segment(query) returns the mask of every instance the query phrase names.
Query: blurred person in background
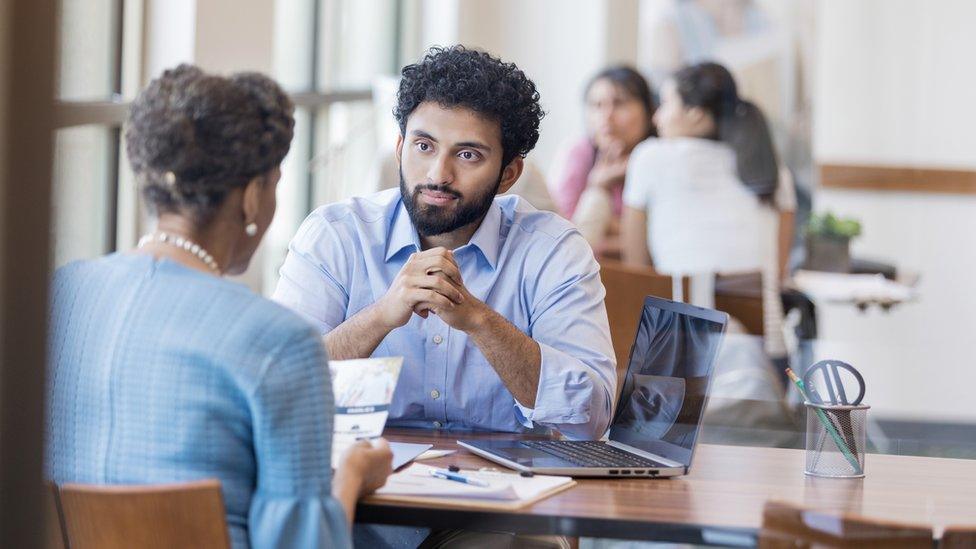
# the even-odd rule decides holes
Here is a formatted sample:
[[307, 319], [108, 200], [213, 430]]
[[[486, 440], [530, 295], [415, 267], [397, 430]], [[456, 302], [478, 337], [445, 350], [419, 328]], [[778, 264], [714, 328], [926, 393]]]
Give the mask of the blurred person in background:
[[635, 69], [625, 66], [615, 66], [602, 70], [587, 83], [584, 96], [587, 128], [589, 135], [562, 152], [556, 160], [556, 176], [550, 183], [551, 193], [562, 215], [573, 221], [598, 255], [619, 256], [619, 221], [623, 205], [622, 198], [628, 160], [635, 145], [656, 134], [652, 119], [657, 106], [656, 101], [647, 82]]
[[[786, 350], [782, 327], [783, 311], [780, 296], [780, 271], [790, 248], [778, 244], [790, 239], [779, 237], [778, 212], [789, 209], [792, 197], [787, 179], [782, 175], [768, 127], [760, 108], [738, 96], [735, 80], [726, 68], [714, 63], [703, 63], [683, 68], [663, 85], [661, 106], [653, 117], [660, 137], [647, 140], [634, 150], [628, 166], [622, 225], [622, 250], [625, 263], [652, 267], [659, 273], [673, 276], [702, 275], [706, 278], [721, 274], [760, 273], [755, 284], [762, 297], [764, 338], [759, 342], [726, 345], [725, 356], [755, 356], [740, 361], [743, 365], [764, 363], [764, 367], [744, 370], [739, 378], [722, 375], [723, 363], [718, 364], [717, 389], [721, 392], [722, 380], [739, 379], [725, 395], [731, 403], [735, 399], [768, 402], [772, 408], [766, 417], [777, 419], [782, 413], [782, 391], [772, 362], [785, 362]], [[734, 322], [729, 332], [745, 333], [740, 324]], [[758, 392], [750, 393], [745, 384], [753, 383]], [[751, 409], [749, 417], [761, 416]], [[791, 231], [791, 222], [783, 230]]]
[[291, 145], [294, 123], [292, 102], [275, 82], [255, 72], [219, 77], [183, 64], [153, 80], [132, 105], [126, 129], [126, 149], [148, 210], [157, 218], [156, 230], [143, 238], [138, 248], [68, 265], [57, 271], [52, 286], [46, 476], [57, 483], [116, 484], [163, 484], [215, 478], [221, 482], [230, 539], [234, 547], [351, 547], [350, 529], [357, 499], [383, 485], [391, 471], [392, 454], [385, 441], [358, 444], [347, 451], [334, 474], [331, 467], [333, 397], [325, 348], [318, 333], [298, 315], [223, 277], [244, 272], [275, 214], [280, 165]]
[[635, 149], [628, 167], [622, 228], [623, 260], [629, 264], [652, 266], [661, 274], [680, 275], [699, 273], [725, 274], [758, 271], [763, 275], [766, 320], [779, 322], [774, 326], [767, 325], [772, 357], [784, 354], [781, 334], [777, 335], [783, 312], [777, 293], [789, 246], [781, 245], [791, 239], [792, 222], [779, 223], [780, 211], [788, 216], [794, 200], [788, 178], [782, 175], [765, 118], [757, 106], [739, 97], [733, 76], [720, 64], [702, 63], [681, 70], [663, 86], [662, 103], [654, 118], [660, 137], [647, 140]]
[[[735, 78], [739, 95], [747, 98], [761, 109], [772, 134], [781, 165], [793, 184], [788, 191], [795, 195], [794, 202], [795, 217], [788, 220], [797, 227], [805, 225], [809, 213], [815, 172], [812, 154], [812, 122], [813, 70], [815, 58], [816, 3], [812, 0], [645, 0], [641, 5], [639, 29], [638, 67], [656, 81], [662, 82], [682, 67], [707, 61], [716, 62], [727, 68]], [[796, 239], [788, 244], [794, 248], [791, 264], [797, 264], [802, 255], [800, 231], [792, 231]]]

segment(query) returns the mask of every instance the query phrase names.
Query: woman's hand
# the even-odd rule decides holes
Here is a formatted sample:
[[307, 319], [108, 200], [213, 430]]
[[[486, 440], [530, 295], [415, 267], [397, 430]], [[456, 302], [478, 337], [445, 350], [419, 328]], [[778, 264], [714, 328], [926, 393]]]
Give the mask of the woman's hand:
[[609, 190], [624, 183], [629, 155], [625, 150], [623, 143], [614, 141], [598, 149], [596, 161], [588, 176], [587, 185]]
[[392, 472], [392, 452], [388, 443], [385, 439], [379, 438], [372, 444], [366, 441], [360, 441], [348, 448], [343, 454], [333, 480], [333, 496], [342, 504], [351, 525], [353, 521], [356, 503], [362, 496], [370, 494], [384, 485], [388, 477]]
[[348, 448], [342, 456], [336, 476], [347, 475], [359, 480], [359, 490], [357, 496], [361, 497], [371, 493], [385, 484], [387, 478], [392, 472], [392, 452], [388, 443], [384, 438], [379, 438], [372, 444], [367, 441], [360, 441]]

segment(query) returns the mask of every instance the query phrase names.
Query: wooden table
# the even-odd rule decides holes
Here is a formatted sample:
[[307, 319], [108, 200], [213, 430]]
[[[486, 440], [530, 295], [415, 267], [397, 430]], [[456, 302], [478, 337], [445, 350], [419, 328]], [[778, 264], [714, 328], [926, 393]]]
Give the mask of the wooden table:
[[[367, 498], [359, 504], [356, 516], [358, 522], [425, 526], [435, 529], [462, 529], [662, 541], [724, 545], [753, 545], [761, 525], [763, 505], [772, 498], [816, 509], [833, 509], [874, 518], [934, 526], [937, 536], [948, 525], [976, 525], [976, 461], [869, 454], [866, 458], [866, 478], [855, 480], [809, 478], [803, 474], [804, 454], [802, 450], [710, 445], [699, 446], [690, 475], [673, 479], [637, 479], [619, 480], [579, 479], [577, 486], [515, 512], [454, 509], [441, 506], [378, 503]], [[510, 435], [396, 429], [386, 431], [388, 440], [433, 443], [436, 449], [457, 449], [457, 438], [489, 438]], [[439, 467], [454, 464], [466, 469], [495, 465], [462, 449], [453, 455], [425, 462]]]

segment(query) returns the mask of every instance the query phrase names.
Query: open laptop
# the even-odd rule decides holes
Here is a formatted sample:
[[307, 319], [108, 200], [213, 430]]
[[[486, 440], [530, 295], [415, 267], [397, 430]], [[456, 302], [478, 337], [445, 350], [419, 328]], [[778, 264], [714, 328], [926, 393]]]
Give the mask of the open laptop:
[[725, 313], [653, 297], [646, 297], [635, 341], [631, 350], [628, 369], [609, 434], [609, 441], [570, 441], [501, 439], [487, 440], [458, 440], [459, 444], [478, 455], [511, 468], [534, 473], [592, 477], [668, 477], [688, 474], [700, 428], [716, 357], [729, 318]]

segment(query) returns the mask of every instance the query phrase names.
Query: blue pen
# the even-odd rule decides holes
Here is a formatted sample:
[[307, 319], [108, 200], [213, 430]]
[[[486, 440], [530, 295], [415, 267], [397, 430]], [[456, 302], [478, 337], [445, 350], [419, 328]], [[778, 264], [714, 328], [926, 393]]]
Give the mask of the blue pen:
[[481, 487], [489, 487], [488, 483], [482, 480], [468, 477], [441, 469], [430, 469], [430, 475], [437, 478], [459, 482]]

